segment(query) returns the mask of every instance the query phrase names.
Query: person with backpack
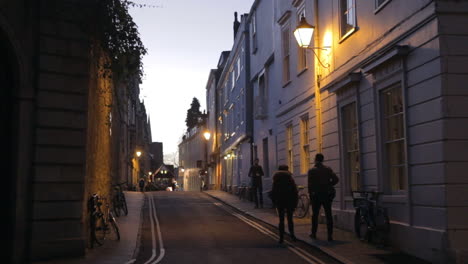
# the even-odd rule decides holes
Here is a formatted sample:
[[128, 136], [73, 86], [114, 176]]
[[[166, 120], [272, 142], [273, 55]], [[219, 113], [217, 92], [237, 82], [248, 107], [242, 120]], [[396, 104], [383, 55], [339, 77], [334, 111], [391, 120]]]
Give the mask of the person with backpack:
[[273, 184], [271, 194], [273, 202], [278, 211], [279, 221], [279, 244], [283, 243], [284, 237], [284, 233], [285, 225], [284, 221], [285, 213], [288, 221], [288, 227], [290, 235], [293, 241], [296, 241], [294, 230], [293, 213], [296, 207], [298, 200], [298, 192], [296, 184], [291, 174], [287, 165], [280, 165], [278, 169], [273, 176]]
[[308, 171], [308, 189], [311, 202], [313, 215], [312, 216], [312, 228], [310, 236], [312, 239], [316, 239], [316, 235], [318, 227], [318, 218], [321, 206], [323, 206], [325, 213], [327, 225], [328, 241], [333, 241], [333, 229], [332, 206], [333, 199], [335, 198], [336, 192], [334, 186], [340, 181], [331, 168], [323, 165], [324, 155], [318, 152], [315, 157], [315, 166]]

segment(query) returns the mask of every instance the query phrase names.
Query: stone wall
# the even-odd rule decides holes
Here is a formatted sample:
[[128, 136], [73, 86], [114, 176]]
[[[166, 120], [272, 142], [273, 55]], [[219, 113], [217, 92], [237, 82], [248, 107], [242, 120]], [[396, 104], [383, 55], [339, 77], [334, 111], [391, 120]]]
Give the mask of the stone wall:
[[84, 7], [74, 3], [41, 1], [39, 12], [38, 52], [37, 77], [36, 119], [34, 132], [35, 136], [34, 169], [32, 210], [31, 259], [40, 259], [65, 256], [74, 256], [83, 255], [85, 251], [85, 244], [82, 213], [85, 183], [87, 116], [89, 77], [89, 39], [79, 26], [82, 22], [78, 17], [71, 15], [77, 11], [84, 11]]

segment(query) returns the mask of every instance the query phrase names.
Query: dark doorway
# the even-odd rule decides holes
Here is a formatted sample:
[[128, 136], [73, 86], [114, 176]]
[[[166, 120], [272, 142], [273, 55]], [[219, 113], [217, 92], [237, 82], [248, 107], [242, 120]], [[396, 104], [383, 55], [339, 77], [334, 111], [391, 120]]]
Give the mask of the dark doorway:
[[6, 248], [7, 256], [7, 263], [13, 263], [14, 242], [14, 234], [16, 219], [15, 209], [16, 207], [16, 183], [13, 171], [13, 163], [16, 152], [13, 148], [13, 126], [12, 122], [13, 112], [13, 92], [16, 87], [15, 83], [13, 58], [11, 49], [9, 43], [2, 33], [0, 31], [0, 97], [2, 102], [0, 104], [0, 116], [2, 123], [0, 130], [0, 137], [4, 143], [3, 147], [4, 151], [7, 155], [2, 160], [2, 172], [5, 183], [2, 193], [3, 201], [7, 201], [7, 226], [4, 230], [6, 231], [4, 244]]

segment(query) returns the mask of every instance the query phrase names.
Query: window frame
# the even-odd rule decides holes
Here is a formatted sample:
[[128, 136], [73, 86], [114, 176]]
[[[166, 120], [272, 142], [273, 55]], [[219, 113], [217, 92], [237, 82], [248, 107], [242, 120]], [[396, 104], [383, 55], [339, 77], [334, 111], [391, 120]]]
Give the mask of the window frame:
[[[343, 42], [345, 40], [355, 32], [356, 32], [358, 28], [357, 23], [357, 15], [356, 0], [340, 0], [339, 3], [339, 25], [340, 39], [339, 43]], [[346, 12], [347, 12], [352, 9], [353, 13], [353, 21], [354, 25], [348, 24], [346, 24], [351, 26], [351, 28], [347, 30], [344, 32], [343, 22], [343, 18]], [[346, 10], [343, 9], [343, 1], [347, 2], [346, 3], [346, 7], [348, 7], [349, 2], [352, 2], [352, 7], [350, 8], [346, 8]], [[345, 18], [349, 19], [348, 17]]]
[[257, 28], [256, 13], [258, 12], [254, 11], [252, 14], [251, 22], [252, 44], [252, 53], [255, 54], [258, 48]]
[[310, 168], [310, 121], [308, 113], [300, 118], [300, 173], [303, 174], [307, 174], [307, 173]]
[[283, 24], [281, 28], [281, 50], [282, 72], [282, 81], [283, 87], [287, 86], [291, 81], [291, 43], [290, 22], [288, 21]]
[[[405, 102], [404, 87], [400, 80], [399, 81], [385, 86], [378, 90], [379, 113], [380, 133], [379, 132], [382, 158], [382, 164], [381, 168], [383, 173], [383, 189], [386, 193], [394, 195], [402, 194], [406, 194], [409, 188], [408, 183], [409, 178], [408, 165], [407, 137], [406, 116], [406, 109]], [[400, 89], [401, 103], [402, 112], [388, 116], [391, 118], [395, 117], [401, 113], [402, 138], [389, 140], [386, 137], [388, 132], [386, 127], [385, 104], [383, 100], [382, 94], [394, 89]], [[403, 165], [404, 178], [403, 179], [405, 189], [393, 189], [392, 177], [389, 171], [390, 167], [387, 145], [401, 141], [403, 142], [402, 149], [404, 156], [403, 163], [398, 165]]]
[[378, 13], [381, 10], [389, 3], [393, 0], [385, 0], [381, 3], [379, 5], [378, 1], [380, 0], [374, 0], [375, 5], [374, 6], [374, 14]]
[[[357, 152], [359, 171], [357, 178], [357, 183], [356, 190], [360, 190], [363, 186], [362, 167], [361, 145], [360, 128], [359, 103], [355, 94], [354, 96], [350, 98], [339, 103], [339, 119], [341, 144], [341, 151], [342, 167], [345, 185], [344, 196], [349, 197], [351, 196], [353, 190], [352, 185], [352, 173], [349, 162], [348, 157], [348, 153], [353, 152]], [[348, 148], [346, 137], [346, 131], [347, 129], [345, 121], [344, 109], [353, 105], [354, 103], [354, 109], [356, 124], [355, 128], [351, 128], [351, 130], [355, 130], [357, 143], [357, 148], [350, 151]]]

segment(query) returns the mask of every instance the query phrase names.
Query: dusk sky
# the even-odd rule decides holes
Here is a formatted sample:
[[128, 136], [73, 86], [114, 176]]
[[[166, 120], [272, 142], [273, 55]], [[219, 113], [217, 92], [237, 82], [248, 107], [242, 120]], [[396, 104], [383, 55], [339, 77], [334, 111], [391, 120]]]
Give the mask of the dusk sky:
[[[206, 107], [205, 89], [210, 69], [216, 68], [220, 53], [231, 49], [233, 42], [233, 31], [234, 11], [240, 14], [248, 13], [254, 0], [136, 0], [137, 3], [144, 4], [156, 5], [156, 8], [132, 8], [131, 14], [138, 26], [141, 37], [148, 51], [144, 59], [145, 77], [141, 86], [141, 93], [150, 117], [153, 141], [164, 143], [164, 155], [171, 156], [177, 151], [177, 146], [183, 134], [186, 130], [185, 119], [187, 110], [190, 106], [193, 97], [197, 97], [201, 104], [202, 112]], [[172, 163], [173, 159], [166, 161]]]

